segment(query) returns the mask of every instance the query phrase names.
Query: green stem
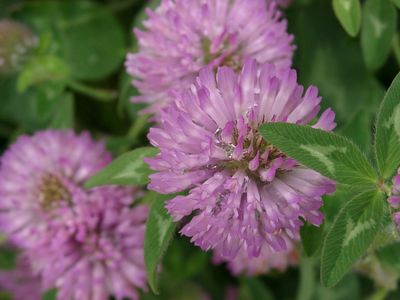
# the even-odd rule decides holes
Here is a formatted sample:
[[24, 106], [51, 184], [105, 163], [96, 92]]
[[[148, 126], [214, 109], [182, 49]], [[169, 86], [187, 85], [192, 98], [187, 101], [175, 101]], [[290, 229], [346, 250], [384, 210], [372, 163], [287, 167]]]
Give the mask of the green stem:
[[117, 97], [117, 93], [114, 91], [98, 89], [93, 87], [88, 86], [80, 82], [72, 80], [71, 79], [68, 83], [68, 87], [75, 91], [76, 92], [86, 95], [99, 101], [105, 102], [109, 102], [115, 100]]
[[396, 33], [393, 39], [392, 44], [392, 49], [397, 62], [400, 67], [400, 38], [398, 33]]
[[127, 135], [128, 137], [132, 142], [134, 144], [136, 143], [139, 137], [139, 136], [148, 123], [148, 118], [149, 120], [150, 115], [140, 115], [135, 121], [132, 125]]
[[386, 288], [378, 288], [371, 297], [370, 300], [382, 300], [386, 299], [387, 294], [388, 296], [389, 290]]
[[315, 273], [313, 260], [304, 256], [301, 260], [300, 265], [300, 282], [297, 293], [297, 300], [309, 300], [313, 298], [315, 292], [316, 284], [316, 280], [315, 282], [316, 275]]

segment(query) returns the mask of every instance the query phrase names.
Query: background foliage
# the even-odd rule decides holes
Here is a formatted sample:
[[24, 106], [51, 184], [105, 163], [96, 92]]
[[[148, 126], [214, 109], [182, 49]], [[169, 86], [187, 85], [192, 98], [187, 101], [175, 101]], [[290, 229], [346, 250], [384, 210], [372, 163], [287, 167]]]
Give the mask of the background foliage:
[[[0, 148], [2, 152], [18, 135], [46, 128], [74, 128], [79, 131], [90, 130], [95, 136], [106, 140], [108, 147], [116, 156], [138, 147], [147, 146], [147, 119], [137, 113], [141, 106], [129, 103], [129, 98], [137, 93], [130, 85], [130, 78], [125, 74], [123, 63], [126, 53], [135, 49], [136, 43], [131, 28], [139, 25], [145, 17], [144, 7], [157, 5], [158, 1], [131, 0], [55, 1], [0, 0], [0, 17], [14, 20], [28, 25], [38, 39], [38, 46], [19, 69], [0, 74]], [[371, 149], [375, 118], [385, 91], [400, 69], [400, 43], [397, 17], [400, 0], [379, 0], [295, 0], [285, 12], [289, 23], [289, 32], [294, 34], [297, 47], [295, 62], [301, 84], [318, 86], [325, 106], [333, 107], [336, 112], [338, 125], [336, 132], [353, 140], [371, 160], [373, 156]], [[369, 256], [373, 263], [361, 259], [349, 274], [333, 288], [322, 287], [319, 277], [319, 265], [321, 258], [320, 241], [331, 226], [343, 203], [350, 206], [349, 216], [361, 219], [366, 217], [358, 214], [360, 203], [358, 197], [349, 202], [355, 191], [341, 185], [334, 196], [325, 197], [325, 211], [327, 222], [323, 228], [303, 227], [303, 246], [299, 247], [300, 265], [283, 273], [274, 272], [257, 278], [233, 278], [224, 267], [212, 265], [210, 255], [192, 246], [186, 238], [175, 237], [166, 251], [159, 281], [160, 297], [148, 292], [142, 299], [201, 299], [206, 293], [216, 299], [223, 299], [228, 289], [238, 289], [240, 299], [294, 299], [301, 300], [324, 299], [365, 299], [374, 293], [374, 299], [399, 299], [400, 290], [385, 284], [400, 277], [400, 244], [378, 248]], [[154, 154], [152, 149], [133, 151], [119, 158], [121, 166], [130, 161], [129, 170], [135, 170], [136, 184], [144, 184], [148, 172], [134, 165], [134, 159], [143, 153]], [[13, 252], [3, 246], [0, 255], [0, 267], [5, 269], [13, 267]], [[101, 173], [87, 185], [101, 184], [104, 179]], [[150, 194], [143, 201], [154, 202], [158, 195]], [[51, 290], [43, 299], [51, 299], [55, 293]], [[127, 182], [119, 176], [115, 183], [123, 184]], [[334, 239], [329, 244], [334, 248], [338, 241]], [[375, 210], [370, 210], [367, 217], [372, 218]], [[336, 281], [333, 274], [326, 281]], [[133, 177], [127, 172], [128, 183]], [[341, 260], [349, 259], [349, 255], [344, 255]], [[343, 227], [338, 221], [334, 226]], [[327, 261], [328, 265], [338, 262]], [[107, 170], [109, 176], [114, 170]], [[167, 228], [171, 233], [175, 228]], [[155, 272], [156, 260], [153, 264]]]

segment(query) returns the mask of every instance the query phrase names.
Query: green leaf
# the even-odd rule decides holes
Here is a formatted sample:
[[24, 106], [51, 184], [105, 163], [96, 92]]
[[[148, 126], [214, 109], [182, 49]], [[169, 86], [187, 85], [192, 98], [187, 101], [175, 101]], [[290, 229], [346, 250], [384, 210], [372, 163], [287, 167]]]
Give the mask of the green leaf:
[[241, 279], [241, 283], [239, 293], [239, 300], [271, 300], [275, 299], [275, 298], [271, 292], [267, 287], [260, 279], [256, 278], [250, 278], [244, 277]]
[[144, 242], [144, 254], [149, 286], [155, 294], [158, 294], [158, 282], [157, 278], [158, 272], [158, 267], [167, 248], [174, 234], [176, 226], [172, 219], [165, 209], [165, 200], [170, 199], [172, 195], [160, 195], [150, 191], [146, 198], [151, 198], [153, 199], [146, 225], [145, 239]]
[[40, 84], [46, 82], [66, 83], [69, 76], [69, 69], [65, 62], [57, 57], [48, 55], [50, 56], [35, 57], [26, 65], [24, 67], [18, 78], [17, 89], [20, 92], [24, 92], [31, 86]]
[[315, 300], [350, 300], [348, 299], [354, 300], [358, 300], [365, 299], [365, 297], [361, 298], [360, 284], [357, 275], [353, 273], [350, 273], [344, 277], [342, 281], [337, 284], [334, 288], [327, 288], [321, 285], [318, 286], [316, 293]]
[[338, 19], [343, 27], [350, 36], [355, 37], [358, 33], [360, 28], [361, 22], [361, 6], [359, 0], [333, 0], [332, 3], [335, 13]]
[[397, 273], [400, 273], [400, 242], [396, 242], [391, 244], [390, 244], [383, 247], [377, 250], [377, 256], [383, 264], [392, 269], [396, 270]]
[[98, 4], [90, 1], [40, 1], [25, 3], [14, 15], [15, 18], [28, 24], [34, 28], [37, 33], [41, 35], [51, 33], [53, 40], [48, 53], [54, 54], [64, 59], [70, 68], [73, 77], [77, 79], [88, 80], [93, 80], [100, 79], [109, 75], [121, 66], [126, 51], [123, 31], [119, 23], [109, 10]]
[[372, 166], [356, 145], [346, 138], [333, 133], [311, 128], [312, 127], [285, 123], [269, 123], [260, 126], [260, 132], [267, 142], [272, 144], [289, 156], [295, 159], [302, 164], [340, 183], [347, 184], [355, 184], [370, 187], [374, 185], [377, 181], [377, 176]]
[[155, 156], [158, 152], [157, 148], [149, 147], [142, 147], [121, 155], [99, 172], [87, 180], [84, 187], [91, 188], [96, 186], [109, 185], [142, 185], [148, 183], [148, 177], [152, 172], [143, 159], [146, 157], [150, 157]]
[[321, 262], [321, 279], [323, 284], [328, 287], [331, 287], [338, 283], [359, 257], [364, 254], [369, 247], [373, 242], [378, 233], [383, 226], [382, 221], [385, 215], [387, 207], [385, 205], [382, 195], [377, 191], [366, 191], [353, 198], [343, 207], [329, 231], [325, 239], [322, 251]]
[[26, 130], [33, 131], [48, 128], [58, 110], [60, 103], [65, 95], [63, 91], [63, 85], [51, 83], [42, 84], [38, 86], [32, 87], [23, 93], [18, 93], [16, 86], [17, 79], [13, 76], [8, 78], [0, 78], [0, 97], [1, 101], [0, 120], [10, 123], [16, 124]]
[[400, 0], [392, 0], [392, 4], [393, 2], [395, 6], [399, 9], [400, 9]]
[[384, 64], [390, 52], [391, 48], [392, 40], [396, 30], [397, 20], [397, 14], [394, 5], [388, 0], [367, 0], [364, 7], [363, 16], [363, 21], [361, 35], [361, 45], [365, 62], [368, 68], [372, 70], [376, 70]]
[[42, 299], [43, 300], [56, 300], [57, 294], [57, 289], [53, 288], [54, 289], [51, 289], [45, 292], [45, 294], [43, 294]]
[[317, 227], [311, 224], [307, 223], [305, 223], [305, 224], [301, 229], [300, 233], [303, 247], [306, 254], [309, 257], [313, 256], [319, 249], [322, 243], [323, 238], [324, 234], [324, 224], [323, 224], [319, 227]]
[[376, 126], [375, 145], [375, 153], [378, 167], [385, 180], [391, 177], [400, 164], [400, 74], [398, 74], [387, 91], [378, 114]]
[[7, 248], [3, 248], [3, 246], [0, 250], [0, 269], [4, 270], [10, 270], [14, 268], [15, 268], [16, 265], [17, 253], [15, 249]]

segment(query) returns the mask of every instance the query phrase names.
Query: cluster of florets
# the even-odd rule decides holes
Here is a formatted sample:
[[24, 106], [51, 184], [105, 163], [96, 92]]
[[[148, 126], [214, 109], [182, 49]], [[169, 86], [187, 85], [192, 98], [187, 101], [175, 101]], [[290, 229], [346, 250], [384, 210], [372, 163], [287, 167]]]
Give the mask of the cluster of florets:
[[87, 133], [77, 135], [71, 131], [57, 131], [49, 130], [30, 136], [21, 136], [2, 157], [0, 171], [0, 230], [5, 233], [12, 244], [18, 246], [29, 263], [34, 275], [39, 277], [44, 291], [55, 286], [58, 290], [57, 299], [73, 300], [102, 299], [106, 300], [111, 296], [121, 299], [125, 297], [137, 299], [138, 295], [135, 287], [146, 288], [146, 275], [144, 267], [143, 245], [145, 221], [147, 216], [147, 206], [131, 206], [137, 189], [112, 186], [101, 187], [87, 190], [82, 187], [84, 182], [92, 175], [111, 161], [111, 155], [105, 150], [104, 145], [93, 141]]

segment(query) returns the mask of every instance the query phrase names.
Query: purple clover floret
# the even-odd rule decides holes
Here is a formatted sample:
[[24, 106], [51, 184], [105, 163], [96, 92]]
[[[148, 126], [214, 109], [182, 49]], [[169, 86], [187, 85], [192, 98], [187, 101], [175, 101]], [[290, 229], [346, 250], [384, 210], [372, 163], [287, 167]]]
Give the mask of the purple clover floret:
[[391, 194], [389, 198], [388, 197], [388, 201], [391, 206], [395, 211], [393, 215], [393, 219], [395, 223], [399, 228], [400, 226], [400, 210], [399, 212], [400, 206], [400, 168], [399, 168], [396, 175], [393, 178], [392, 183]]

